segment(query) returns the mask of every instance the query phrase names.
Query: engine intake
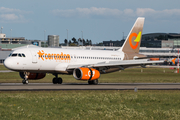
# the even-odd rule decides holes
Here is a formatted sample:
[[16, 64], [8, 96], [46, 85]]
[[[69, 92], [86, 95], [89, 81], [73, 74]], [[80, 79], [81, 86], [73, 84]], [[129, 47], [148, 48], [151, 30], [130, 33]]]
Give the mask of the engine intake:
[[100, 76], [100, 72], [98, 70], [91, 68], [87, 68], [82, 67], [74, 69], [73, 74], [74, 78], [78, 80], [95, 80], [99, 78]]
[[[35, 80], [44, 78], [46, 75], [46, 73], [28, 73], [28, 80]], [[19, 72], [20, 77], [23, 79], [24, 79], [25, 75], [24, 76], [24, 72]]]

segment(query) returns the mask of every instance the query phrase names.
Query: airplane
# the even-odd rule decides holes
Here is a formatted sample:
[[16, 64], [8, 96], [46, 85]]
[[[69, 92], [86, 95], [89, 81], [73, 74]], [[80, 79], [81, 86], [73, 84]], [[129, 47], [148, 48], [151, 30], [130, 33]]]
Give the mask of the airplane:
[[28, 84], [28, 80], [36, 80], [44, 78], [46, 75], [46, 73], [52, 73], [55, 77], [51, 80], [55, 84], [61, 84], [63, 81], [61, 77], [58, 77], [58, 74], [64, 74], [73, 75], [75, 79], [80, 80], [88, 81], [88, 84], [94, 84], [94, 85], [98, 84], [98, 80], [101, 74], [109, 73], [125, 69], [126, 68], [134, 66], [138, 66], [145, 67], [145, 65], [149, 65], [155, 63], [163, 63], [163, 61], [149, 61], [146, 59], [136, 59], [139, 58], [145, 58], [146, 56], [138, 53], [139, 51], [141, 40], [143, 28], [145, 18], [141, 17], [138, 17], [127, 37], [122, 47], [116, 51], [98, 50], [88, 50], [74, 49], [52, 48], [41, 48], [43, 47], [35, 48], [23, 48], [15, 50], [5, 59], [4, 63], [5, 67], [11, 70], [19, 72], [20, 77], [23, 79], [22, 82], [24, 84]]

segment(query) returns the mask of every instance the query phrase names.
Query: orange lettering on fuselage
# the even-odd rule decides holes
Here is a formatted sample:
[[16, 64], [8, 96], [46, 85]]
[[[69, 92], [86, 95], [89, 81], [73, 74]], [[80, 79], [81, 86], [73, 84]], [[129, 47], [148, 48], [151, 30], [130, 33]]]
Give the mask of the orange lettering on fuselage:
[[44, 62], [43, 54], [44, 56], [44, 51], [42, 49], [42, 53], [39, 49], [38, 56], [39, 54], [39, 60], [41, 58]]
[[46, 61], [47, 60], [57, 60], [55, 61], [59, 60], [62, 61], [63, 60], [67, 61], [71, 59], [70, 55], [68, 54], [63, 54], [61, 51], [61, 54], [58, 54], [46, 53], [42, 50], [40, 51], [39, 49], [39, 52], [37, 52], [39, 59], [42, 59], [44, 62], [44, 57]]

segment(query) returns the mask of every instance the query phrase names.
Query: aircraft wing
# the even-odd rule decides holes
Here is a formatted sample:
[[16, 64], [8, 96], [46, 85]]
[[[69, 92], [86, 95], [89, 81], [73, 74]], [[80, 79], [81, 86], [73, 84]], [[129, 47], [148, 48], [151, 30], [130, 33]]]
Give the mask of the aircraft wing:
[[125, 60], [123, 61], [118, 61], [120, 62], [115, 61], [111, 61], [107, 63], [108, 62], [104, 62], [93, 64], [85, 64], [73, 65], [69, 65], [67, 69], [74, 69], [80, 67], [96, 68], [107, 67], [120, 67], [125, 68], [133, 66], [140, 66], [145, 67], [145, 65], [150, 65], [154, 63], [162, 63], [165, 61], [155, 61], [139, 60]]

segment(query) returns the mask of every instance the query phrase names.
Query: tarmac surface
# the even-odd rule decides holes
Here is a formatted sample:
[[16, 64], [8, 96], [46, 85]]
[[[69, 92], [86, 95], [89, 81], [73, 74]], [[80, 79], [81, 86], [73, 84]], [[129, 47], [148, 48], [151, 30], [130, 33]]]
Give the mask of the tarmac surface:
[[180, 83], [100, 83], [97, 85], [92, 85], [81, 83], [65, 83], [61, 84], [43, 83], [31, 83], [27, 84], [17, 83], [0, 83], [0, 91], [43, 91], [68, 90], [180, 90]]
[[11, 72], [15, 72], [14, 71], [8, 70], [0, 70], [1, 73]]

